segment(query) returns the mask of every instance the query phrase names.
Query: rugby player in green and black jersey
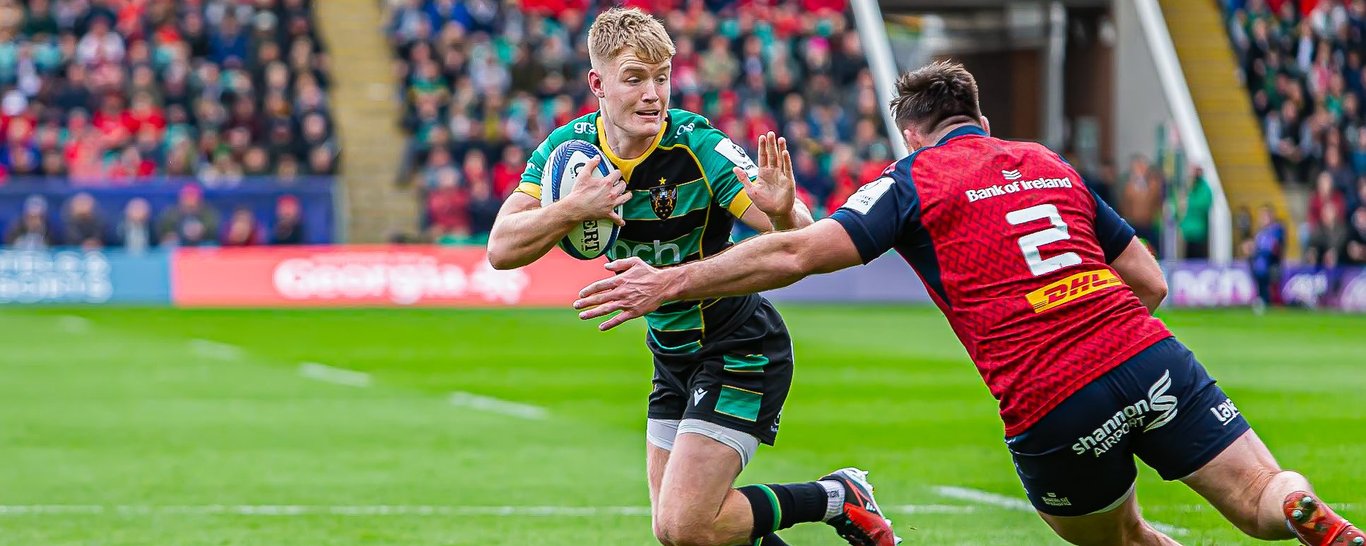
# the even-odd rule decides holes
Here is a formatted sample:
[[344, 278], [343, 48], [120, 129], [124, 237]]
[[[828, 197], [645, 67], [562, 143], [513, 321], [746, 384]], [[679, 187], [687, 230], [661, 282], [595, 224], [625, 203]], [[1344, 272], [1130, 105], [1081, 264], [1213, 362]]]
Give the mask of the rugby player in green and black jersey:
[[[588, 33], [590, 90], [599, 98], [600, 109], [553, 131], [531, 156], [519, 186], [502, 207], [489, 239], [488, 256], [493, 266], [502, 269], [524, 266], [547, 254], [576, 224], [606, 217], [623, 226], [608, 256], [614, 259], [638, 257], [653, 265], [668, 266], [705, 258], [728, 248], [735, 219], [763, 232], [799, 228], [813, 223], [808, 209], [795, 198], [795, 183], [785, 141], [770, 134], [760, 137], [758, 165], [741, 148], [699, 114], [668, 108], [673, 43], [658, 20], [635, 9], [611, 9], [597, 16]], [[807, 483], [732, 486], [760, 443], [773, 444], [792, 377], [793, 361], [791, 338], [778, 312], [760, 295], [668, 303], [648, 316], [647, 345], [653, 356], [654, 375], [647, 416], [647, 466], [654, 535], [666, 545], [779, 545], [777, 531], [802, 522], [825, 521], [853, 545], [892, 546], [897, 540], [875, 502], [864, 472], [848, 467]], [[569, 195], [542, 208], [540, 183], [549, 153], [564, 142], [575, 139], [595, 144], [616, 170], [606, 177], [595, 176], [597, 158], [581, 171]]]

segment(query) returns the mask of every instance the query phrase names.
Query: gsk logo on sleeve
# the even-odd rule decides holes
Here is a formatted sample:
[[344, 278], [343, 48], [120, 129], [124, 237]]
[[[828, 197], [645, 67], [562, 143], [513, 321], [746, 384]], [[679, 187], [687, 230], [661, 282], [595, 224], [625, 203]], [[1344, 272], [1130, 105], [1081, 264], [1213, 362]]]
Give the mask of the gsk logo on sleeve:
[[863, 186], [852, 195], [841, 208], [849, 209], [865, 215], [869, 213], [871, 209], [887, 192], [893, 186], [895, 181], [891, 178], [885, 176]]

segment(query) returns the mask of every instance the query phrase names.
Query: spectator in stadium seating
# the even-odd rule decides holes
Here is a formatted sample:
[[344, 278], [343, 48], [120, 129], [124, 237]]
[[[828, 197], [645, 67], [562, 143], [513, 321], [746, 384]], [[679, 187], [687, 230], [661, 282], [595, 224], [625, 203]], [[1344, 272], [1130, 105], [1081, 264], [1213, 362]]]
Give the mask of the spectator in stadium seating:
[[1324, 171], [1317, 178], [1314, 194], [1310, 197], [1307, 218], [1310, 231], [1318, 230], [1323, 227], [1326, 221], [1323, 212], [1331, 209], [1334, 218], [1340, 219], [1345, 218], [1346, 203], [1343, 194], [1335, 187], [1331, 173]]
[[1307, 151], [1310, 146], [1311, 130], [1309, 126], [1301, 121], [1297, 104], [1290, 99], [1282, 103], [1280, 111], [1269, 116], [1265, 130], [1266, 137], [1271, 150], [1273, 162], [1283, 180], [1296, 181], [1304, 180], [1311, 165]]
[[214, 243], [219, 229], [219, 215], [212, 205], [203, 201], [203, 191], [196, 185], [190, 184], [181, 188], [176, 205], [164, 211], [158, 221], [158, 229], [159, 245], [199, 246]]
[[238, 207], [234, 211], [222, 236], [222, 247], [235, 247], [256, 246], [262, 244], [261, 232], [257, 222], [250, 209], [245, 207]]
[[203, 165], [197, 175], [198, 181], [202, 183], [207, 187], [230, 187], [235, 186], [241, 182], [245, 175], [241, 166], [235, 159], [230, 149], [219, 149], [212, 154], [213, 161]]
[[96, 250], [104, 246], [104, 222], [99, 216], [96, 209], [96, 202], [93, 196], [86, 192], [80, 192], [70, 199], [65, 216], [63, 220], [64, 232], [63, 244], [70, 246], [78, 246], [85, 250]]
[[77, 44], [76, 61], [87, 66], [95, 66], [105, 64], [117, 64], [122, 62], [125, 54], [125, 44], [123, 38], [111, 29], [112, 20], [101, 16], [92, 16], [89, 22], [89, 28], [83, 35]]
[[516, 188], [520, 181], [521, 174], [526, 164], [526, 159], [521, 148], [513, 143], [503, 147], [502, 160], [494, 166], [492, 174], [493, 188], [494, 195], [501, 198], [511, 194]]
[[1348, 227], [1344, 219], [1341, 215], [1341, 209], [1330, 202], [1325, 202], [1320, 205], [1319, 223], [1311, 227], [1305, 257], [1306, 262], [1312, 265], [1328, 268], [1336, 267], [1340, 262], [1340, 258], [1348, 242]]
[[32, 195], [25, 200], [21, 215], [10, 228], [5, 237], [6, 244], [15, 249], [22, 250], [43, 250], [58, 243], [58, 239], [52, 231], [47, 219], [48, 206], [46, 199], [39, 195]]
[[805, 203], [812, 203], [812, 207], [818, 207], [826, 202], [833, 190], [833, 182], [821, 169], [815, 156], [810, 153], [793, 153], [795, 179], [802, 181], [802, 188], [808, 191], [809, 195], [801, 199]]
[[1188, 181], [1188, 188], [1178, 205], [1179, 228], [1185, 244], [1184, 257], [1188, 259], [1207, 259], [1209, 255], [1209, 216], [1213, 201], [1213, 194], [1201, 167], [1195, 167]]
[[1152, 168], [1146, 157], [1136, 154], [1131, 160], [1130, 169], [1121, 204], [1121, 214], [1135, 230], [1138, 237], [1150, 246], [1156, 245], [1157, 237], [1157, 220], [1160, 214], [1163, 189], [1162, 174], [1156, 169]]
[[461, 178], [464, 182], [464, 186], [469, 187], [477, 180], [492, 185], [492, 174], [487, 165], [486, 157], [481, 149], [472, 149], [465, 156], [461, 172]]
[[277, 159], [275, 176], [277, 181], [281, 184], [287, 185], [297, 181], [301, 173], [300, 167], [297, 159], [292, 155], [283, 155]]
[[336, 170], [337, 151], [331, 146], [324, 144], [311, 149], [308, 156], [308, 173], [315, 176], [330, 175], [335, 174]]
[[1361, 266], [1366, 264], [1366, 207], [1358, 207], [1352, 215], [1350, 221], [1347, 238], [1342, 259], [1343, 265]]
[[472, 236], [480, 243], [486, 242], [503, 201], [503, 196], [495, 194], [492, 184], [485, 178], [474, 178], [469, 180], [470, 195], [468, 204], [470, 228]]
[[36, 35], [56, 35], [60, 31], [56, 18], [52, 16], [50, 0], [30, 0], [25, 14], [23, 26], [23, 34], [31, 36]]
[[285, 195], [277, 199], [274, 225], [271, 231], [270, 244], [275, 245], [299, 245], [304, 243], [304, 230], [300, 204], [298, 199], [291, 195]]
[[221, 65], [233, 64], [238, 65], [244, 64], [248, 57], [248, 35], [242, 32], [241, 23], [234, 11], [228, 10], [216, 26], [209, 32], [209, 59]]
[[156, 174], [156, 164], [152, 161], [143, 157], [139, 147], [130, 145], [122, 149], [119, 153], [116, 161], [109, 166], [106, 171], [106, 177], [111, 181], [125, 181], [150, 177]]
[[146, 199], [139, 197], [130, 200], [125, 206], [123, 219], [116, 228], [114, 244], [131, 253], [142, 253], [156, 245], [156, 238], [151, 223], [151, 207]]
[[856, 190], [863, 179], [859, 178], [862, 174], [858, 171], [853, 159], [853, 151], [848, 145], [840, 145], [835, 147], [831, 161], [832, 189], [825, 203], [825, 211], [835, 211], [845, 203]]
[[260, 177], [270, 175], [272, 171], [268, 152], [262, 147], [258, 145], [247, 149], [243, 156], [243, 174], [247, 177]]
[[1323, 172], [1329, 174], [1333, 188], [1342, 193], [1348, 193], [1355, 187], [1356, 175], [1352, 168], [1343, 160], [1343, 154], [1341, 146], [1330, 146], [1325, 149]]
[[462, 239], [471, 235], [469, 206], [470, 196], [466, 188], [462, 187], [459, 172], [453, 168], [447, 168], [436, 172], [436, 186], [427, 192], [427, 211], [430, 237], [437, 242], [448, 242], [454, 239]]

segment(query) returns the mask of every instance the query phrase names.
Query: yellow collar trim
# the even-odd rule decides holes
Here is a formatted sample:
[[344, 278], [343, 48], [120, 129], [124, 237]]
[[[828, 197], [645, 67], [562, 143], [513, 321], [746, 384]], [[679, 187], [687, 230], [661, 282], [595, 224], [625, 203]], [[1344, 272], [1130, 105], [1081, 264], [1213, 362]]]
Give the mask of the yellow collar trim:
[[665, 111], [665, 122], [661, 123], [661, 128], [649, 148], [641, 155], [633, 159], [623, 159], [617, 156], [607, 143], [605, 127], [601, 112], [596, 121], [596, 126], [598, 134], [599, 147], [610, 161], [622, 171], [623, 179], [629, 182], [633, 169], [647, 158], [659, 147], [666, 130], [668, 115]]

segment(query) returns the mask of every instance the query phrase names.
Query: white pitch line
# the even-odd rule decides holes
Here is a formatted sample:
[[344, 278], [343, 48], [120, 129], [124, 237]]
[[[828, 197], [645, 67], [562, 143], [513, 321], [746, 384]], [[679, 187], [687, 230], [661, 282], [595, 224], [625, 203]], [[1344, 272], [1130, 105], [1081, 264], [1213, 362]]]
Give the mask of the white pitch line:
[[[1020, 511], [1034, 512], [1035, 508], [1027, 501], [1017, 498], [964, 487], [948, 486], [934, 486], [935, 492], [945, 497], [958, 499]], [[1188, 535], [1190, 531], [1183, 528], [1150, 520], [1149, 523], [1157, 530], [1169, 535]]]
[[968, 514], [977, 512], [977, 507], [969, 505], [950, 505], [930, 504], [928, 505], [900, 505], [884, 506], [883, 508], [887, 513], [906, 514]]
[[0, 516], [73, 515], [96, 515], [107, 514], [130, 515], [229, 515], [252, 516], [303, 516], [316, 515], [355, 516], [489, 516], [512, 517], [525, 516], [558, 517], [589, 517], [609, 515], [634, 516], [649, 516], [649, 507], [617, 506], [596, 507], [548, 506], [451, 506], [429, 505], [211, 505], [0, 505]]
[[63, 332], [71, 334], [78, 334], [88, 332], [91, 326], [91, 322], [87, 319], [82, 317], [70, 315], [57, 316], [58, 326]]
[[941, 496], [1020, 511], [1036, 511], [1028, 501], [1017, 498], [974, 489], [952, 486], [935, 486], [934, 491]]
[[[374, 516], [543, 517], [583, 517], [616, 516], [645, 517], [650, 516], [650, 508], [643, 506], [455, 506], [433, 505], [159, 505], [40, 504], [36, 505], [0, 505], [0, 517], [34, 516], [89, 515], [115, 514], [120, 515], [219, 515], [283, 517], [321, 515], [360, 517]], [[890, 507], [889, 512], [903, 514], [943, 514], [972, 513], [976, 509], [972, 506], [932, 505], [900, 505]]]
[[547, 418], [549, 414], [548, 410], [542, 407], [499, 399], [461, 391], [451, 392], [448, 398], [448, 402], [455, 406], [527, 419], [540, 420]]
[[344, 369], [313, 362], [304, 362], [299, 365], [298, 373], [302, 376], [311, 379], [341, 385], [353, 387], [368, 387], [371, 383], [371, 376], [367, 373]]
[[237, 360], [243, 357], [243, 350], [233, 345], [214, 341], [195, 338], [197, 339], [191, 339], [187, 342], [190, 349], [195, 354], [200, 356], [222, 360]]

